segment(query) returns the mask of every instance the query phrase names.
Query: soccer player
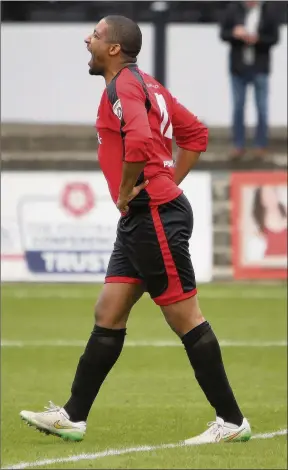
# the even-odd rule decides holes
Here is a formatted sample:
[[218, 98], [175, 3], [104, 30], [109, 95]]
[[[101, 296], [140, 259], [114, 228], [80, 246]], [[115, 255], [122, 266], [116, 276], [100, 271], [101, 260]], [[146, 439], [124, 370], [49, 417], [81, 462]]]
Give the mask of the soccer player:
[[[182, 341], [196, 378], [207, 399], [216, 412], [216, 418], [203, 433], [196, 437], [185, 440], [186, 444], [243, 441], [250, 439], [251, 430], [247, 419], [243, 417], [230, 386], [224, 368], [219, 343], [208, 322], [204, 319], [198, 303], [195, 277], [189, 253], [189, 241], [193, 227], [193, 213], [190, 205], [179, 185], [197, 161], [201, 152], [207, 149], [208, 132], [205, 126], [152, 77], [139, 70], [136, 63], [142, 42], [142, 36], [138, 25], [131, 20], [121, 16], [108, 16], [100, 21], [93, 32], [85, 41], [90, 55], [89, 74], [104, 77], [106, 85], [99, 108], [96, 125], [99, 142], [99, 162], [107, 181], [112, 198], [121, 213], [117, 231], [117, 237], [108, 268], [105, 283], [95, 309], [95, 325], [84, 352], [79, 361], [71, 391], [71, 395], [64, 407], [57, 407], [52, 402], [45, 412], [22, 411], [20, 415], [27, 423], [42, 431], [70, 440], [80, 441], [84, 437], [88, 414], [103, 382], [119, 357], [123, 347], [126, 331], [126, 325], [131, 309], [146, 290], [161, 309], [169, 325]], [[175, 166], [172, 158], [172, 135], [179, 148]]]

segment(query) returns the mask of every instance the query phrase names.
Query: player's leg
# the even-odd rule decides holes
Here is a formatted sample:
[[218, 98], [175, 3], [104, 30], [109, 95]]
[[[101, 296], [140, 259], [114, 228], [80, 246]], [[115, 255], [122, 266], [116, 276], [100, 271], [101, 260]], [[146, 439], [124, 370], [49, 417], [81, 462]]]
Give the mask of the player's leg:
[[249, 424], [242, 414], [228, 380], [225, 370], [219, 343], [210, 324], [206, 321], [201, 312], [198, 301], [197, 295], [169, 305], [162, 306], [161, 308], [168, 323], [181, 339], [194, 372], [196, 378], [207, 399], [216, 412], [216, 421], [211, 423], [211, 427], [201, 435], [186, 441], [187, 444], [206, 442], [206, 443], [224, 440], [228, 442], [239, 440], [243, 441], [248, 440], [251, 436], [251, 430]]
[[[224, 431], [230, 439], [246, 439], [250, 437], [250, 429], [240, 410], [228, 381], [225, 371], [218, 341], [211, 327], [202, 314], [198, 302], [194, 271], [191, 262], [189, 250], [189, 241], [193, 226], [193, 214], [188, 200], [183, 195], [169, 203], [151, 210], [151, 218], [147, 217], [145, 229], [147, 247], [146, 256], [140, 259], [141, 269], [148, 291], [153, 299], [161, 308], [168, 323], [181, 339], [198, 382], [208, 400], [215, 410], [217, 418], [216, 431], [213, 425], [209, 430], [209, 436], [205, 435], [206, 442], [215, 442], [218, 436], [224, 437]], [[144, 246], [138, 256], [144, 251]], [[150, 245], [149, 256], [148, 249]]]
[[82, 440], [86, 430], [86, 422], [89, 412], [102, 384], [119, 357], [123, 347], [126, 330], [126, 323], [131, 309], [143, 294], [143, 289], [141, 280], [116, 242], [114, 250], [109, 264], [106, 281], [101, 294], [95, 308], [95, 324], [93, 330], [83, 354], [80, 358], [71, 390], [71, 396], [63, 408], [55, 406], [52, 402], [46, 412], [36, 413], [29, 411], [23, 411], [19, 414], [27, 423], [46, 433], [56, 435], [68, 440]]
[[79, 361], [75, 376], [71, 390], [71, 396], [64, 408], [73, 422], [86, 421], [90, 410], [102, 384], [119, 357], [123, 348], [126, 331], [126, 325], [130, 311], [135, 303], [139, 300], [143, 293], [143, 289], [140, 284], [127, 282], [118, 283], [106, 283], [103, 288], [102, 292], [96, 305], [95, 314], [95, 324], [92, 332], [84, 352]]

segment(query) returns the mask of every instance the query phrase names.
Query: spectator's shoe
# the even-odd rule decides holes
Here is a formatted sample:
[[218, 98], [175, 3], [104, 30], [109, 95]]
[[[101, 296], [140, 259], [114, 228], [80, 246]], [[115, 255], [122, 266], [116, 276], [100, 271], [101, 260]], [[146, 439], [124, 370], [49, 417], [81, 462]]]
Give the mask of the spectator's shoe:
[[48, 411], [40, 412], [33, 412], [24, 410], [20, 412], [20, 417], [29, 425], [46, 434], [51, 434], [60, 437], [65, 440], [74, 441], [79, 441], [83, 440], [86, 430], [86, 424], [84, 421], [80, 422], [74, 422], [70, 421], [69, 417], [64, 408], [59, 407], [55, 405], [50, 400], [49, 406], [44, 408]]
[[255, 148], [253, 154], [256, 159], [265, 158], [265, 156], [266, 156], [268, 152], [266, 148]]
[[229, 157], [230, 157], [231, 160], [236, 161], [241, 159], [245, 154], [245, 149], [238, 148], [234, 148], [230, 153]]
[[237, 426], [230, 423], [224, 422], [223, 418], [216, 417], [216, 421], [208, 423], [208, 429], [203, 433], [196, 437], [185, 440], [184, 443], [187, 445], [195, 445], [212, 443], [227, 442], [231, 442], [248, 441], [251, 437], [251, 429], [249, 424], [246, 418], [244, 418], [241, 426]]

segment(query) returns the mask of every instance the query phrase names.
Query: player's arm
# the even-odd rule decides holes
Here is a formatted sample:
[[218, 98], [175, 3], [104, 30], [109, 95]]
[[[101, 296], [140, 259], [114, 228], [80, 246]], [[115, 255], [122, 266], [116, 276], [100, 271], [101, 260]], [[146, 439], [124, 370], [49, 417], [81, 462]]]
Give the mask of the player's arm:
[[173, 134], [175, 138], [178, 149], [174, 176], [174, 180], [177, 185], [179, 185], [198, 161], [200, 154], [206, 150], [208, 142], [208, 130], [206, 126], [198, 120], [199, 119], [173, 98], [173, 111], [172, 118]]
[[145, 182], [135, 188], [136, 183], [147, 162], [148, 156], [152, 146], [152, 136], [147, 113], [145, 106], [146, 97], [141, 85], [135, 78], [126, 82], [117, 80], [116, 85], [118, 98], [120, 99], [122, 111], [122, 125], [121, 129], [124, 136], [123, 148], [124, 148], [122, 177], [119, 192], [119, 200], [127, 203], [143, 189], [147, 183]]

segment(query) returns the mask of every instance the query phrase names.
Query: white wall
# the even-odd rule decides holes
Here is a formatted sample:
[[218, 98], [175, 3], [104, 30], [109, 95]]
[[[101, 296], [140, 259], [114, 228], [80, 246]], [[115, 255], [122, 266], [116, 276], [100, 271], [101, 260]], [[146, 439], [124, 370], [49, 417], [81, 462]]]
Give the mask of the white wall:
[[[89, 55], [85, 47], [84, 39], [94, 26], [89, 24], [51, 24], [21, 25], [3, 24], [1, 28], [1, 105], [2, 121], [27, 122], [57, 122], [94, 124], [97, 108], [104, 85], [103, 79], [89, 76], [88, 68]], [[228, 46], [219, 40], [219, 29], [215, 26], [172, 24], [168, 29], [167, 82], [173, 94], [197, 115], [205, 120], [208, 125], [229, 126], [231, 110], [230, 89], [228, 69]], [[270, 125], [287, 125], [287, 27], [283, 27], [281, 33], [281, 43], [274, 48], [271, 79], [270, 110]], [[149, 25], [140, 25], [143, 33], [143, 48], [139, 60], [139, 66], [149, 73], [153, 73], [154, 40], [153, 27]], [[252, 94], [248, 94], [247, 120], [250, 125], [255, 122], [255, 113]]]
[[[5, 24], [1, 26], [1, 107], [2, 121], [35, 122], [93, 123], [96, 119], [97, 109], [104, 86], [103, 78], [90, 76], [88, 72], [88, 64], [90, 57], [83, 39], [94, 30], [95, 24], [51, 24], [13, 25]], [[153, 43], [153, 28], [148, 25], [140, 25], [143, 33], [143, 48], [139, 57], [139, 65], [149, 73], [152, 73], [153, 63], [152, 47]]]

